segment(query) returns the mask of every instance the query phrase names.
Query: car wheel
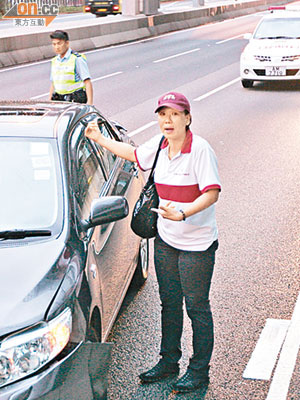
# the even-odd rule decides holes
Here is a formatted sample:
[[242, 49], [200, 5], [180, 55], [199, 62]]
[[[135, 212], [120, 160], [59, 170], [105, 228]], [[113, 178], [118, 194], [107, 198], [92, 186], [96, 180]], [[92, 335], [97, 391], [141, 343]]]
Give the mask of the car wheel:
[[148, 276], [149, 260], [149, 240], [147, 239], [142, 239], [140, 243], [138, 261], [135, 273], [132, 282], [134, 287], [141, 287], [145, 282]]
[[245, 88], [249, 88], [253, 87], [254, 81], [245, 79], [241, 79], [243, 80], [241, 82], [243, 87]]

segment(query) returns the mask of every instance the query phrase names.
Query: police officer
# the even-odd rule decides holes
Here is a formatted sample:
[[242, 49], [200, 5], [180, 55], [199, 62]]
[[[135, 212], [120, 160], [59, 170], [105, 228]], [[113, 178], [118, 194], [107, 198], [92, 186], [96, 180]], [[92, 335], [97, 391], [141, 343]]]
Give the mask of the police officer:
[[93, 89], [85, 55], [72, 51], [69, 45], [69, 38], [68, 33], [60, 30], [57, 30], [49, 35], [52, 40], [52, 45], [54, 50], [57, 55], [51, 60], [51, 84], [49, 94], [49, 100], [67, 101], [71, 101], [93, 105]]

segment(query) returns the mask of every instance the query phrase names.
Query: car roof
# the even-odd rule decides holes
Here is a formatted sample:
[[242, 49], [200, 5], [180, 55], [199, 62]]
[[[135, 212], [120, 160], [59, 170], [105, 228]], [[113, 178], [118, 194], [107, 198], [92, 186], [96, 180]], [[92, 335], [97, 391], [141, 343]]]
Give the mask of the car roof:
[[92, 112], [98, 112], [94, 107], [84, 104], [63, 102], [39, 101], [0, 101], [0, 136], [19, 137], [54, 138], [58, 138], [63, 136], [72, 129], [73, 124], [79, 119]]

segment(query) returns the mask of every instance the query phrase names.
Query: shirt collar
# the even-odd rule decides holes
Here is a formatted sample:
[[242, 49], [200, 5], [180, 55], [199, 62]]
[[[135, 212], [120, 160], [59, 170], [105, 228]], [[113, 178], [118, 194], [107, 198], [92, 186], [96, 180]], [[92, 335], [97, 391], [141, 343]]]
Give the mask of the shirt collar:
[[62, 58], [61, 55], [58, 55], [57, 57], [59, 61], [67, 60], [71, 55], [72, 51], [70, 47]]
[[[181, 151], [182, 154], [189, 153], [191, 152], [191, 148], [192, 144], [193, 136], [192, 132], [189, 129], [186, 133], [186, 135]], [[169, 145], [168, 140], [169, 139], [165, 138], [162, 143], [161, 148], [162, 149], [166, 148]]]

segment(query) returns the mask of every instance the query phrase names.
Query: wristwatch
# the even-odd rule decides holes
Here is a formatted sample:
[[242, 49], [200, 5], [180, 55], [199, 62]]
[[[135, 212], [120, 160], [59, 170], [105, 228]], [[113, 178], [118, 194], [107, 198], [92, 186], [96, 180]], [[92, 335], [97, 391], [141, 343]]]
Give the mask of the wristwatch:
[[182, 213], [183, 219], [182, 217], [182, 221], [185, 221], [186, 220], [186, 216], [185, 212], [181, 209], [180, 208], [179, 212]]

